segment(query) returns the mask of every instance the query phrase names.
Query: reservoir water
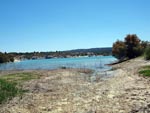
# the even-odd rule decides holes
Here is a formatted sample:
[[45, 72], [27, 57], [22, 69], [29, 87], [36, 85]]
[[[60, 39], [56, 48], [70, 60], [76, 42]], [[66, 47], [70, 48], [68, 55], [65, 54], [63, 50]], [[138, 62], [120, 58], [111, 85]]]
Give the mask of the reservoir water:
[[116, 61], [117, 59], [112, 56], [94, 56], [92, 57], [86, 57], [70, 58], [60, 58], [46, 59], [30, 60], [26, 60], [18, 62], [8, 63], [0, 64], [0, 70], [33, 70], [44, 69], [48, 70], [60, 68], [64, 67], [71, 68], [84, 68], [103, 70], [107, 70], [111, 68], [112, 67], [110, 67], [104, 64], [108, 64]]

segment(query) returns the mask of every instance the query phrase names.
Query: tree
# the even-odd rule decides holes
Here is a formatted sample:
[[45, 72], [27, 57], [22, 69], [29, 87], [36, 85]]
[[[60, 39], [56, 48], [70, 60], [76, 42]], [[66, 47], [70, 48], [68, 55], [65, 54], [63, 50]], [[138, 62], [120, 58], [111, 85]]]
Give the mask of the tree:
[[14, 60], [14, 58], [11, 54], [3, 53], [0, 52], [0, 63], [11, 62], [15, 61]]
[[137, 36], [136, 34], [129, 34], [125, 37], [124, 42], [122, 41], [117, 40], [113, 45], [113, 49], [112, 50], [113, 56], [114, 56], [119, 59], [123, 60], [125, 58], [129, 58], [129, 59], [137, 57], [143, 54], [145, 50], [146, 46], [147, 48], [148, 42], [144, 41], [141, 42], [141, 41]]
[[128, 34], [125, 38], [125, 42], [126, 48], [127, 56], [129, 59], [134, 58], [140, 55], [142, 53], [138, 51], [140, 51], [140, 40], [137, 36], [136, 34]]
[[142, 49], [146, 49], [149, 44], [149, 42], [147, 41], [141, 41], [141, 45]]
[[8, 62], [8, 59], [6, 55], [2, 53], [0, 53], [0, 63], [3, 63]]
[[124, 42], [122, 41], [117, 40], [113, 45], [112, 52], [113, 56], [114, 56], [119, 59], [124, 59], [124, 58], [126, 55], [126, 46]]

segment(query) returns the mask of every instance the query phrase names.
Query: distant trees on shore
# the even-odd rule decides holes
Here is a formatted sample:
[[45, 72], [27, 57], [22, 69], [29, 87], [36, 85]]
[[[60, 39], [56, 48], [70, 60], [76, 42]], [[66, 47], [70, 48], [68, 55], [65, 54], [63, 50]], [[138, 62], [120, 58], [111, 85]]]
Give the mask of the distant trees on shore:
[[15, 57], [16, 58], [21, 60], [26, 59], [36, 59], [43, 58], [47, 59], [56, 58], [65, 58], [72, 57], [87, 56], [91, 56], [96, 55], [94, 56], [101, 55], [111, 55], [112, 53], [112, 48], [110, 47], [106, 48], [99, 48], [83, 49], [79, 49], [67, 51], [63, 51], [49, 52], [33, 52], [27, 53], [29, 52], [23, 53], [10, 53], [13, 54]]
[[11, 62], [15, 61], [14, 60], [14, 57], [12, 55], [5, 53], [1, 53], [0, 51], [0, 63]]
[[124, 39], [124, 41], [121, 41], [117, 40], [113, 45], [112, 52], [113, 56], [114, 56], [119, 59], [121, 60], [130, 59], [143, 55], [146, 51], [146, 48], [150, 47], [148, 45], [150, 44], [146, 41], [141, 41], [136, 34], [128, 34]]
[[15, 52], [9, 53], [0, 53], [0, 63], [11, 62], [15, 61], [14, 60], [14, 59], [17, 60], [34, 59], [32, 60], [39, 59], [44, 59], [59, 58], [67, 58], [72, 57], [87, 56], [91, 56], [96, 55], [94, 56], [101, 55], [111, 55], [112, 53], [112, 49], [111, 47], [108, 47], [104, 48], [99, 48], [83, 49], [79, 49], [67, 51], [63, 51], [49, 52], [33, 52], [19, 53]]

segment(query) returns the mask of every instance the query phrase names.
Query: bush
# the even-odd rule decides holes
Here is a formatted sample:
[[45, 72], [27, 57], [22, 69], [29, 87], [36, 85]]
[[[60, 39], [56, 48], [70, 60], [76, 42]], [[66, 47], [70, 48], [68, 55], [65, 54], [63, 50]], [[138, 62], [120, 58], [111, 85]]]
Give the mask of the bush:
[[143, 70], [139, 72], [141, 74], [145, 76], [150, 76], [150, 70]]
[[145, 52], [144, 56], [146, 60], [150, 60], [150, 47], [147, 47], [145, 51]]
[[139, 72], [139, 74], [147, 77], [150, 77], [150, 65], [146, 66], [142, 67], [142, 68]]

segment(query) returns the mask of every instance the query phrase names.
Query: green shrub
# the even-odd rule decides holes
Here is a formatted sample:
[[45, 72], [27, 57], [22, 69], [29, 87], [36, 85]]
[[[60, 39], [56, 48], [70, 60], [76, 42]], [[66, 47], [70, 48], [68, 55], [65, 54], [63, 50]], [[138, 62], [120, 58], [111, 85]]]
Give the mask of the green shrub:
[[146, 60], [150, 60], [150, 47], [147, 47], [145, 51], [145, 52], [144, 56]]
[[148, 69], [146, 70], [141, 70], [139, 73], [145, 76], [150, 76], [150, 70]]
[[149, 65], [142, 67], [143, 68], [139, 71], [139, 75], [140, 73], [141, 75], [150, 77], [150, 65]]

